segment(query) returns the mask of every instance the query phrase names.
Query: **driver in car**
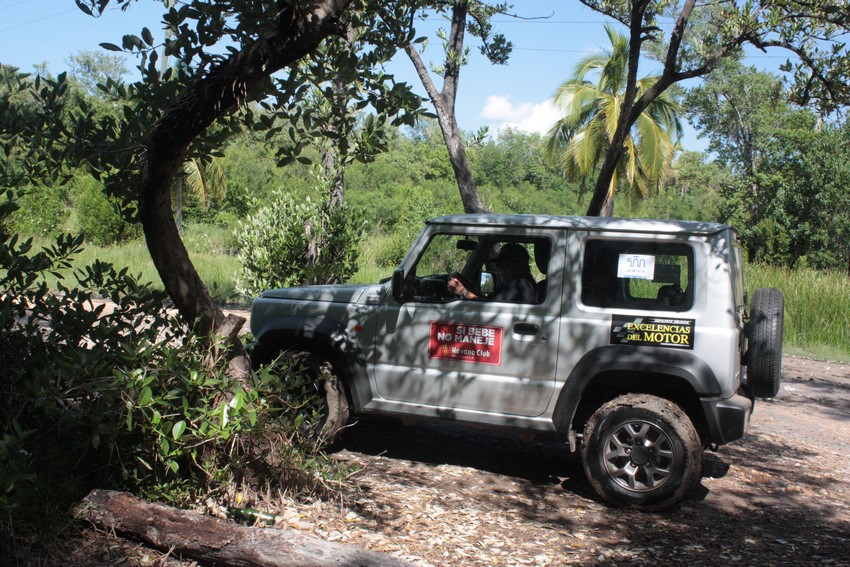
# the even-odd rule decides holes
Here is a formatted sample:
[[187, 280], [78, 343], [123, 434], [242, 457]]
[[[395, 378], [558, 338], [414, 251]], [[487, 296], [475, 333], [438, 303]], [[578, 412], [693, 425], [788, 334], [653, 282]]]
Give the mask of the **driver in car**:
[[534, 303], [536, 299], [536, 285], [531, 273], [529, 265], [529, 255], [524, 247], [516, 243], [507, 243], [502, 246], [498, 255], [489, 261], [497, 281], [497, 286], [491, 295], [485, 296], [470, 289], [454, 274], [449, 278], [448, 285], [449, 291], [462, 298], [471, 300], [484, 299], [491, 301], [517, 303]]

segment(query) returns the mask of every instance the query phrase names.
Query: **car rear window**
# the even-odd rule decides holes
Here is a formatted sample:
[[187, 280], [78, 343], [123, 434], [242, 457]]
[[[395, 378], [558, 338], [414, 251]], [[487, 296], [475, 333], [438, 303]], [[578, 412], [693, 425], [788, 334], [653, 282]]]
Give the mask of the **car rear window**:
[[589, 306], [628, 309], [648, 309], [666, 311], [685, 311], [693, 306], [693, 250], [690, 245], [682, 243], [653, 242], [624, 240], [591, 240], [586, 243], [582, 273], [582, 285], [581, 298], [583, 303]]

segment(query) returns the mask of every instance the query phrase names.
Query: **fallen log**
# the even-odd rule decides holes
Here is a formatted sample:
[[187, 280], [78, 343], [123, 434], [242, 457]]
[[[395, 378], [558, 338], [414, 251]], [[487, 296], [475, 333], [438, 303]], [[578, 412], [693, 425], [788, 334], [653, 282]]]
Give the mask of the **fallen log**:
[[400, 567], [408, 564], [395, 558], [349, 545], [323, 541], [294, 531], [269, 528], [254, 528], [190, 511], [177, 509], [160, 504], [146, 502], [127, 493], [104, 490], [93, 490], [83, 501], [77, 515], [101, 528], [134, 538], [160, 550], [167, 551], [201, 562], [234, 567], [258, 567], [304, 565], [317, 566], [345, 566], [364, 565], [384, 567]]

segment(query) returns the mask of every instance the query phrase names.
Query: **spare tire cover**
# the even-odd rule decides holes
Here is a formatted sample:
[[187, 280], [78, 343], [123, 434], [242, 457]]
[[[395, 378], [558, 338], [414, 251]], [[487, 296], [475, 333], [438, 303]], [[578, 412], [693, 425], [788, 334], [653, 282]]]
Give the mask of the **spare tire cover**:
[[784, 299], [780, 290], [772, 288], [755, 289], [752, 299], [748, 329], [747, 382], [752, 394], [757, 397], [774, 397], [779, 392], [781, 373], [783, 324], [784, 326]]

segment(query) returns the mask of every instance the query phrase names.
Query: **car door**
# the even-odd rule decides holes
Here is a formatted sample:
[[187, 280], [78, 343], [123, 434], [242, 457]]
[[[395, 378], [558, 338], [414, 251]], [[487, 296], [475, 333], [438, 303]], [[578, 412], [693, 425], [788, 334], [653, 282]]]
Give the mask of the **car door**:
[[486, 258], [506, 242], [519, 242], [529, 250], [529, 256], [533, 257], [535, 249], [546, 249], [546, 266], [536, 274], [542, 280], [547, 270], [553, 275], [560, 273], [557, 269], [548, 270], [548, 265], [556, 263], [552, 254], [554, 238], [553, 234], [516, 227], [514, 234], [494, 233], [482, 228], [478, 234], [439, 232], [426, 236], [427, 243], [420, 254], [412, 254], [405, 266], [408, 281], [414, 286], [412, 295], [402, 302], [390, 294], [378, 314], [376, 347], [371, 362], [374, 383], [379, 396], [385, 400], [431, 407], [446, 412], [457, 409], [535, 417], [542, 414], [553, 396], [556, 370], [560, 304], [560, 277], [553, 277], [537, 287], [546, 290], [545, 296], [531, 303], [510, 303], [481, 300], [474, 301], [457, 298], [446, 292], [446, 281], [454, 266], [471, 278], [488, 281]]

